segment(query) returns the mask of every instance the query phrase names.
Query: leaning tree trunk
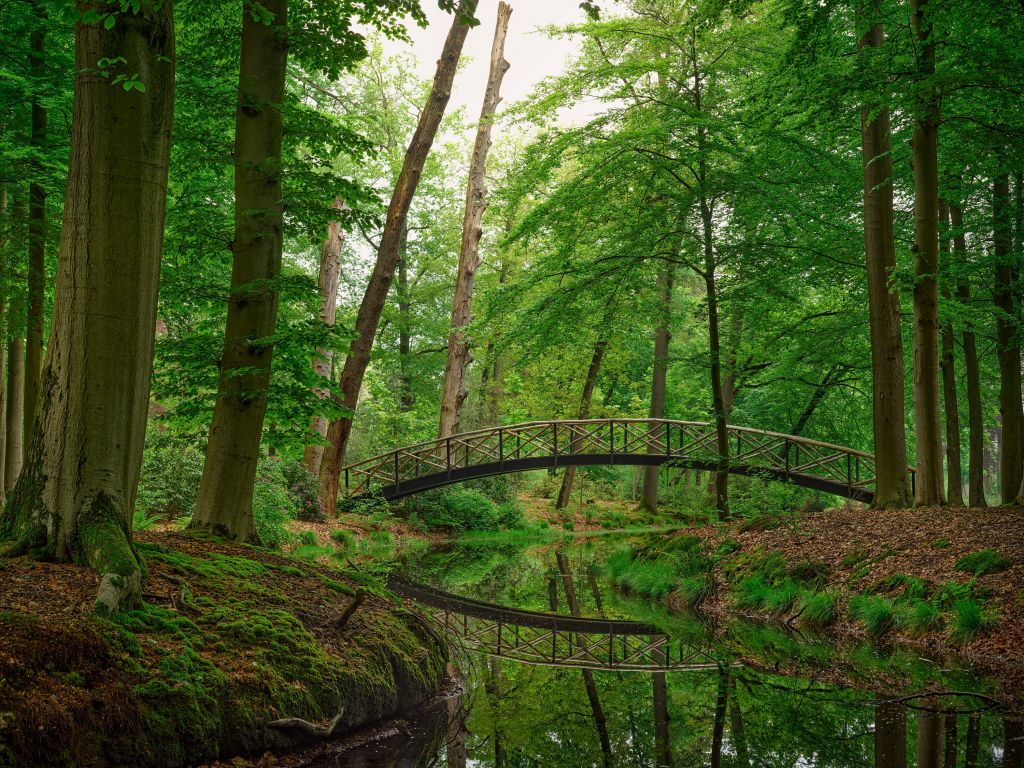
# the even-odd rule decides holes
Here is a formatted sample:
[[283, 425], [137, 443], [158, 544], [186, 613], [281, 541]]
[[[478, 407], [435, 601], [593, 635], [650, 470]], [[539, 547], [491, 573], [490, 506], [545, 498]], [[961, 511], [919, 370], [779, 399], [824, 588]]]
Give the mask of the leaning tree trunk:
[[273, 17], [266, 21], [255, 19], [251, 13], [243, 14], [241, 56], [235, 129], [234, 173], [235, 181], [235, 223], [231, 288], [217, 397], [211, 424], [196, 509], [189, 528], [206, 530], [237, 541], [258, 541], [251, 506], [264, 418], [267, 406], [273, 346], [269, 339], [275, 331], [279, 294], [274, 282], [280, 274], [282, 253], [282, 201], [281, 184], [282, 110], [288, 49], [287, 26], [287, 0], [263, 0], [263, 6]]
[[[43, 373], [39, 407], [23, 469], [0, 522], [0, 534], [18, 539], [20, 548], [57, 561], [72, 560], [92, 567], [101, 577], [95, 610], [104, 615], [139, 603], [143, 573], [131, 544], [131, 521], [142, 456], [148, 407], [172, 120], [175, 58], [172, 2], [144, 5], [138, 14], [122, 13], [109, 30], [101, 24], [75, 25], [76, 69], [69, 171], [51, 333]], [[118, 60], [144, 84], [144, 91], [115, 87], [94, 68], [98, 59]]]
[[[956, 507], [964, 507], [963, 492], [962, 493], [960, 422], [954, 351], [954, 332], [952, 321], [947, 318], [941, 328], [941, 345], [942, 355], [940, 365], [942, 380], [945, 417], [947, 484], [947, 500], [950, 505]], [[943, 201], [940, 205], [940, 218], [947, 231], [940, 244], [942, 257], [948, 260], [949, 256], [948, 233], [950, 222], [948, 206]], [[951, 290], [946, 286], [942, 292], [943, 301], [949, 304], [952, 298]]]
[[[606, 339], [602, 338], [595, 344], [583, 389], [578, 414], [578, 420], [585, 420], [589, 418], [589, 414], [596, 383], [608, 344]], [[569, 504], [576, 471], [576, 466], [567, 466], [564, 472], [558, 496], [555, 505], [557, 509], [565, 509]], [[571, 453], [579, 450], [578, 444], [574, 442], [570, 446]], [[602, 326], [602, 334], [607, 326], [606, 321]]]
[[336, 509], [340, 473], [362, 382], [369, 360], [380, 317], [396, 267], [407, 216], [424, 165], [450, 97], [452, 85], [465, 38], [469, 28], [464, 19], [475, 11], [477, 0], [464, 0], [455, 15], [438, 62], [431, 90], [406, 154], [388, 210], [375, 264], [357, 314], [355, 328], [357, 335], [350, 347], [341, 376], [341, 390], [342, 404], [351, 414], [331, 421], [319, 476], [321, 503], [327, 513], [333, 515]]
[[[654, 337], [654, 356], [652, 377], [651, 400], [649, 414], [651, 419], [660, 419], [665, 417], [667, 371], [670, 335], [673, 278], [671, 265], [666, 265], [658, 274], [658, 290], [660, 302], [660, 311]], [[657, 509], [660, 468], [656, 466], [647, 466], [644, 471], [643, 487], [641, 499], [641, 507], [652, 512]]]
[[915, 184], [915, 247], [914, 254], [915, 280], [913, 292], [914, 348], [914, 391], [916, 458], [915, 506], [945, 506], [939, 391], [938, 256], [939, 221], [937, 140], [938, 136], [939, 110], [936, 90], [930, 83], [935, 71], [935, 52], [931, 24], [925, 16], [928, 0], [910, 0], [912, 21], [918, 44], [917, 75], [919, 79], [912, 143], [913, 165]]
[[[876, 468], [876, 489], [873, 504], [876, 508], [905, 508], [910, 501], [905, 425], [904, 364], [898, 291], [889, 283], [896, 264], [893, 234], [893, 188], [888, 108], [864, 105], [861, 115], [862, 145], [864, 176], [864, 226], [870, 324], [873, 396], [873, 427]], [[859, 42], [860, 48], [883, 48], [884, 32], [881, 23], [873, 23]], [[878, 0], [868, 3], [871, 13], [878, 13]]]
[[439, 437], [444, 439], [459, 431], [459, 410], [467, 395], [464, 383], [470, 355], [467, 331], [472, 319], [472, 298], [476, 272], [479, 265], [479, 245], [482, 234], [482, 220], [487, 204], [487, 195], [485, 174], [487, 157], [491, 144], [491, 131], [500, 97], [500, 85], [510, 65], [504, 58], [504, 44], [512, 8], [504, 2], [499, 2], [495, 32], [492, 46], [488, 79], [469, 170], [459, 263], [451, 320], [451, 326], [441, 395]]
[[1000, 174], [993, 182], [993, 235], [995, 262], [995, 281], [994, 302], [999, 312], [997, 316], [997, 353], [999, 369], [999, 396], [1002, 431], [1000, 461], [1000, 489], [1002, 503], [1013, 503], [1020, 492], [1022, 476], [1022, 459], [1021, 442], [1024, 437], [1024, 413], [1022, 409], [1022, 391], [1020, 342], [1017, 336], [1017, 317], [1015, 313], [1014, 293], [1018, 276], [1011, 249], [1009, 182], [1008, 174]]
[[[976, 335], [972, 324], [968, 321], [964, 325], [962, 333], [968, 405], [968, 502], [971, 507], [985, 507], [984, 469], [985, 459], [983, 413]], [[963, 213], [959, 205], [950, 205], [950, 221], [953, 232], [953, 247], [956, 264], [963, 264], [966, 260], [966, 240], [963, 227]], [[970, 287], [965, 280], [957, 285], [957, 299], [965, 306], [969, 305], [971, 300]]]
[[[336, 320], [337, 298], [344, 233], [339, 221], [328, 222], [327, 234], [322, 246], [318, 284], [318, 288], [321, 300], [320, 321], [327, 326], [333, 326]], [[315, 374], [320, 378], [329, 379], [331, 371], [333, 354], [330, 350], [318, 349], [314, 355], [312, 364]], [[304, 448], [304, 465], [311, 474], [318, 473], [324, 449], [323, 443], [312, 444]], [[310, 430], [322, 439], [326, 437], [329, 420], [318, 414], [314, 414], [311, 418]], [[342, 211], [345, 207], [344, 201], [339, 197], [332, 206], [335, 210]], [[313, 390], [318, 398], [329, 397], [329, 392], [318, 388]]]
[[26, 342], [25, 358], [23, 435], [25, 444], [29, 442], [38, 403], [44, 337], [45, 247], [47, 232], [46, 205], [46, 190], [42, 183], [43, 167], [41, 156], [45, 149], [47, 130], [47, 110], [43, 105], [39, 93], [45, 74], [45, 45], [47, 18], [46, 12], [37, 0], [32, 3], [35, 25], [30, 35], [29, 69], [32, 79], [33, 92], [31, 102], [31, 144], [36, 155], [32, 158], [29, 192], [28, 263]]

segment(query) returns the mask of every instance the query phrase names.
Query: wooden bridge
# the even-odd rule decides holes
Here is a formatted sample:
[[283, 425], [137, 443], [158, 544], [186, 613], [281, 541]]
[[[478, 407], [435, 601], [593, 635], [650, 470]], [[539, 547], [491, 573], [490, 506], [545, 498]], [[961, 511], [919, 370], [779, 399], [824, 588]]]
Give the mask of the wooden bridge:
[[445, 635], [468, 650], [535, 665], [602, 670], [657, 672], [712, 669], [719, 664], [704, 652], [671, 639], [660, 630], [640, 622], [585, 618], [516, 609], [463, 597], [393, 575], [388, 584], [393, 591], [416, 602], [425, 609]]
[[[556, 467], [591, 465], [668, 465], [713, 471], [719, 462], [714, 424], [663, 419], [595, 419], [533, 422], [473, 431], [397, 449], [347, 466], [343, 471], [346, 495], [355, 497], [377, 492], [390, 501], [428, 489], [484, 476]], [[808, 438], [731, 425], [728, 429], [729, 473], [770, 478], [868, 503], [874, 496], [875, 460], [872, 454]], [[912, 485], [915, 470], [908, 468]]]

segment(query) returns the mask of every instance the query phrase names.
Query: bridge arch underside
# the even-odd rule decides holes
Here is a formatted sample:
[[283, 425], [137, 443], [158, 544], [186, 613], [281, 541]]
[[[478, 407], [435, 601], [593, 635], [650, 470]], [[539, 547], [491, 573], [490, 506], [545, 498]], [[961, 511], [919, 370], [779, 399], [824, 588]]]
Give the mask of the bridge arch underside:
[[[604, 454], [569, 453], [556, 456], [538, 456], [477, 464], [425, 475], [378, 487], [377, 491], [391, 502], [424, 491], [483, 477], [535, 470], [576, 466], [656, 466], [667, 465], [682, 469], [713, 471], [717, 470], [717, 462], [711, 460], [664, 454]], [[874, 495], [871, 489], [818, 476], [768, 467], [730, 462], [729, 473], [740, 476], [760, 478], [792, 483], [799, 486], [870, 504]]]

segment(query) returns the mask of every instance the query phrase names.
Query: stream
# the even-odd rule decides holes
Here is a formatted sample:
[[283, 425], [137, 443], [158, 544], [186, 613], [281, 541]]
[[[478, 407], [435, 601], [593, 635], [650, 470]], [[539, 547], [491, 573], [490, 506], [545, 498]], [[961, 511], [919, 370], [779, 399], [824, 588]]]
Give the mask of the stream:
[[[600, 621], [643, 623], [651, 632], [589, 645], [585, 635], [565, 631], [554, 645], [535, 640], [545, 630], [505, 626], [504, 647], [488, 627], [473, 632], [468, 618], [451, 633], [454, 690], [357, 748], [328, 748], [307, 765], [325, 767], [487, 766], [497, 768], [610, 766], [849, 767], [1020, 768], [1024, 754], [1024, 724], [1001, 705], [998, 684], [959, 666], [928, 659], [916, 652], [811, 636], [783, 626], [735, 620], [716, 627], [698, 617], [676, 615], [655, 602], [627, 598], [612, 588], [600, 570], [611, 553], [639, 537], [621, 534], [538, 543], [494, 538], [411, 554], [398, 565], [402, 577], [453, 595], [522, 610], [569, 615]], [[619, 667], [601, 668], [612, 657]]]

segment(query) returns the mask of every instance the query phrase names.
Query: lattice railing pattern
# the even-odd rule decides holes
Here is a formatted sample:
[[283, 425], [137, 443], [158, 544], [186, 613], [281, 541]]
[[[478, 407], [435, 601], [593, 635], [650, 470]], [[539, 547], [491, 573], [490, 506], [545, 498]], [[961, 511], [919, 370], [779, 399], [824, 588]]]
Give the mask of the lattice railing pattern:
[[[626, 461], [627, 457], [651, 457], [666, 461], [715, 463], [718, 459], [716, 428], [713, 424], [660, 419], [600, 419], [533, 422], [474, 431], [402, 448], [357, 462], [343, 469], [346, 494], [356, 497], [386, 486], [397, 492], [403, 485], [429, 477], [458, 475], [476, 467], [487, 472], [518, 471], [531, 461], [553, 466], [592, 463], [601, 456], [609, 463], [639, 463]], [[803, 478], [816, 478], [836, 488], [832, 491], [854, 496], [872, 493], [875, 479], [874, 455], [852, 449], [801, 437], [731, 425], [727, 427], [729, 464], [746, 469], [747, 473], [761, 469], [798, 482]]]

